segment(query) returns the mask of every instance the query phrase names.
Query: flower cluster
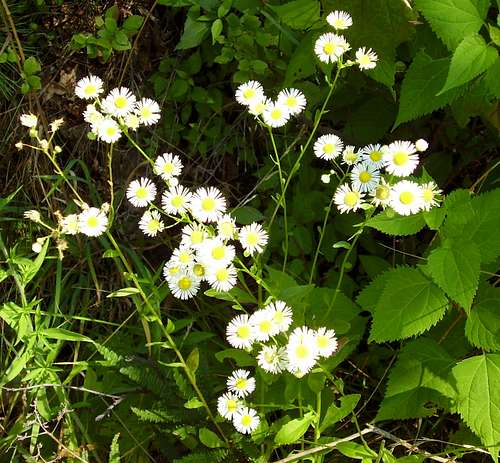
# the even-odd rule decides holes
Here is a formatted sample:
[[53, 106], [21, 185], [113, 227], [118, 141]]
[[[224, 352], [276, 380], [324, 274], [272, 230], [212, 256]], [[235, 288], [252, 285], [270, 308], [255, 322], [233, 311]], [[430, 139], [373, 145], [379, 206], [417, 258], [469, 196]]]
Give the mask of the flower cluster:
[[218, 398], [217, 407], [219, 414], [223, 417], [232, 421], [237, 431], [244, 434], [251, 433], [258, 427], [260, 420], [256, 410], [247, 406], [243, 399], [255, 390], [255, 379], [250, 376], [250, 371], [239, 369], [232, 373], [230, 377], [228, 377], [227, 382], [228, 391]]
[[88, 104], [84, 113], [84, 120], [91, 124], [91, 135], [107, 143], [113, 143], [119, 140], [124, 130], [135, 130], [141, 125], [149, 126], [158, 122], [160, 118], [160, 108], [158, 103], [148, 98], [137, 99], [135, 95], [128, 89], [124, 87], [112, 89], [107, 96], [101, 99], [101, 95], [104, 91], [102, 80], [98, 77], [91, 75], [78, 81], [74, 92], [78, 97], [85, 100], [92, 100], [92, 103]]
[[240, 85], [237, 90], [235, 95], [238, 102], [243, 105], [247, 106], [249, 113], [253, 115], [267, 126], [274, 128], [283, 126], [287, 123], [291, 116], [295, 116], [301, 113], [304, 109], [306, 105], [306, 99], [303, 93], [295, 88], [285, 89], [280, 92], [274, 101], [265, 96], [263, 86], [258, 81], [249, 81]]
[[[319, 60], [325, 63], [335, 63], [342, 59], [345, 53], [349, 51], [351, 47], [344, 36], [336, 33], [328, 32], [323, 34], [316, 40], [314, 50]], [[355, 52], [355, 61], [347, 60], [344, 64], [348, 66], [357, 65], [362, 70], [371, 69], [375, 68], [378, 59], [377, 55], [371, 48], [361, 47]], [[348, 29], [353, 23], [350, 15], [343, 11], [333, 11], [328, 15], [326, 19], [330, 26], [334, 28], [336, 32]]]
[[[314, 152], [317, 157], [325, 160], [332, 161], [336, 166], [338, 160], [349, 169], [350, 184], [346, 183], [339, 186], [334, 196], [334, 201], [341, 213], [353, 211], [366, 207], [368, 203], [383, 209], [390, 207], [397, 213], [401, 215], [411, 215], [423, 210], [428, 211], [433, 207], [439, 204], [441, 192], [435, 183], [431, 181], [420, 184], [414, 181], [400, 178], [411, 176], [419, 164], [419, 157], [418, 153], [426, 150], [428, 146], [427, 142], [421, 139], [414, 143], [407, 141], [395, 141], [388, 145], [372, 144], [356, 150], [354, 146], [345, 146], [340, 138], [332, 133], [318, 137], [314, 145]], [[322, 181], [328, 183], [335, 170], [322, 176]]]
[[250, 316], [245, 314], [234, 317], [228, 325], [226, 331], [227, 340], [233, 347], [251, 351], [254, 347], [258, 346], [257, 360], [260, 367], [269, 373], [278, 374], [286, 370], [298, 377], [302, 377], [313, 368], [320, 357], [329, 357], [337, 350], [337, 342], [334, 330], [322, 327], [315, 331], [306, 326], [296, 327], [291, 333], [287, 333], [292, 323], [292, 310], [285, 302], [277, 300], [256, 311]]

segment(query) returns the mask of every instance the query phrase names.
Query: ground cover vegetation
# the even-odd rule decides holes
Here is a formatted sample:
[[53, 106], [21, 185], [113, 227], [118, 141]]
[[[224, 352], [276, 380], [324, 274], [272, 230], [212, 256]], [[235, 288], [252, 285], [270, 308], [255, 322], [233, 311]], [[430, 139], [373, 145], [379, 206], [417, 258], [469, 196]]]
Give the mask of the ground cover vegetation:
[[0, 192], [1, 394], [0, 461], [12, 462], [337, 462], [498, 461], [500, 446], [500, 297], [499, 289], [500, 217], [499, 159], [500, 31], [499, 2], [491, 0], [269, 0], [155, 0], [128, 1], [1, 0], [0, 90], [3, 179]]

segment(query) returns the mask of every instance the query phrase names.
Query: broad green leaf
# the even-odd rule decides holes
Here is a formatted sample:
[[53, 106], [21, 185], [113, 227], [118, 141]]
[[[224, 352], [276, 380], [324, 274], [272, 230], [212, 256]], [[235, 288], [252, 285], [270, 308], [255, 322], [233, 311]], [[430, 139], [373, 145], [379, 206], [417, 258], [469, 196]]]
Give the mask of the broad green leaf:
[[430, 24], [435, 33], [440, 37], [450, 50], [454, 50], [462, 40], [467, 36], [478, 32], [483, 23], [482, 18], [475, 5], [469, 0], [415, 0], [415, 5], [419, 9]]
[[132, 295], [137, 294], [140, 292], [138, 288], [132, 287], [126, 287], [128, 288], [123, 288], [118, 290], [111, 293], [106, 296], [107, 298], [126, 297]]
[[415, 57], [412, 63], [406, 73], [402, 85], [401, 90], [399, 111], [397, 117], [394, 128], [404, 123], [430, 113], [443, 107], [453, 101], [459, 94], [458, 88], [452, 89], [438, 96], [435, 95], [443, 88], [449, 68], [450, 58], [445, 58], [434, 60], [423, 52], [419, 52]]
[[500, 448], [500, 387], [500, 354], [484, 354], [466, 359], [454, 367], [452, 374], [458, 390], [457, 407], [458, 411], [471, 430], [479, 436], [482, 442], [489, 450], [494, 461], [498, 463], [498, 452]]
[[482, 37], [478, 33], [465, 38], [458, 46], [455, 51], [452, 58], [448, 75], [445, 83], [438, 95], [443, 93], [450, 89], [464, 84], [468, 82], [491, 67], [495, 62], [498, 56], [498, 52], [495, 48], [488, 46]]
[[419, 338], [408, 343], [401, 351], [395, 364], [390, 371], [388, 384], [386, 392], [376, 417], [376, 421], [414, 418], [432, 415], [435, 411], [427, 406], [428, 402], [433, 402], [438, 405], [443, 406], [449, 405], [449, 398], [454, 398], [456, 394], [453, 385], [448, 382], [448, 376], [456, 362], [436, 341], [428, 338]]
[[291, 86], [295, 81], [303, 79], [313, 74], [314, 74], [316, 68], [315, 61], [311, 59], [311, 51], [313, 48], [313, 39], [316, 35], [311, 32], [305, 36], [297, 47], [292, 55], [287, 68], [284, 81], [283, 86]]
[[247, 225], [253, 222], [262, 220], [264, 217], [262, 213], [258, 210], [252, 207], [248, 206], [242, 206], [232, 211], [231, 214], [239, 224]]
[[377, 457], [377, 453], [371, 450], [367, 449], [363, 445], [353, 442], [339, 442], [335, 447], [339, 452], [346, 456], [350, 458], [363, 460], [365, 458], [370, 460]]
[[224, 292], [220, 292], [213, 289], [209, 289], [204, 292], [205, 295], [217, 299], [221, 300], [234, 302], [236, 300], [242, 304], [249, 303], [255, 303], [256, 301], [255, 297], [242, 289], [237, 287], [233, 287], [230, 291]]
[[224, 443], [217, 435], [217, 434], [207, 428], [204, 427], [199, 430], [199, 438], [202, 444], [209, 448], [216, 448], [223, 447]]
[[389, 235], [400, 236], [412, 235], [421, 230], [425, 225], [425, 221], [421, 213], [407, 216], [393, 215], [387, 213], [387, 211], [384, 211], [371, 218], [366, 222], [366, 226], [368, 226]]
[[196, 346], [191, 352], [188, 357], [186, 361], [186, 365], [187, 367], [193, 375], [195, 374], [198, 368], [199, 364], [199, 350]]
[[223, 24], [222, 19], [218, 18], [212, 23], [211, 30], [212, 40], [212, 44], [215, 44], [217, 39], [221, 35], [223, 28]]
[[30, 57], [24, 62], [23, 69], [26, 75], [29, 76], [36, 74], [41, 71], [41, 67], [40, 64], [34, 56]]
[[476, 301], [472, 308], [468, 314], [465, 326], [465, 334], [470, 343], [474, 346], [488, 350], [500, 351], [500, 288], [484, 285], [479, 290]]
[[474, 242], [467, 240], [461, 240], [450, 239], [444, 240], [441, 245], [430, 253], [427, 263], [426, 269], [433, 279], [447, 294], [452, 299], [467, 311], [469, 311], [477, 289], [479, 279], [480, 265], [480, 254], [478, 249]]
[[39, 334], [48, 338], [51, 339], [70, 341], [81, 342], [94, 342], [92, 339], [79, 333], [76, 333], [65, 329], [59, 328], [48, 328], [39, 331]]
[[294, 444], [305, 434], [314, 419], [314, 412], [310, 412], [305, 414], [302, 418], [298, 418], [290, 421], [283, 425], [277, 433], [274, 440], [275, 444], [279, 445]]
[[369, 311], [373, 311], [377, 305], [381, 297], [387, 282], [391, 277], [392, 273], [389, 271], [380, 274], [365, 287], [363, 289], [358, 295], [356, 299], [357, 304], [361, 306], [365, 310]]
[[347, 416], [354, 410], [361, 397], [361, 394], [350, 394], [340, 398], [340, 408], [334, 402], [329, 406], [322, 421], [320, 425], [320, 431], [321, 433], [329, 427], [345, 418]]
[[437, 323], [445, 314], [448, 304], [447, 298], [440, 288], [433, 283], [416, 268], [400, 267], [387, 272], [387, 278], [385, 287], [373, 313], [373, 320], [369, 341], [382, 342], [403, 339], [419, 334], [427, 330]]
[[196, 47], [201, 44], [206, 36], [210, 32], [210, 27], [208, 23], [199, 21], [195, 19], [188, 15], [184, 25], [184, 30], [179, 42], [176, 47], [176, 50], [183, 50], [192, 48]]
[[139, 30], [143, 23], [144, 19], [142, 16], [136, 15], [132, 15], [127, 18], [124, 22], [122, 27], [125, 31], [130, 32], [135, 32]]
[[249, 354], [245, 351], [240, 349], [229, 348], [218, 352], [215, 354], [215, 358], [221, 363], [227, 358], [234, 360], [236, 364], [241, 367], [251, 366], [255, 366], [256, 362], [255, 358]]
[[438, 230], [442, 224], [444, 220], [446, 215], [446, 211], [444, 207], [434, 207], [429, 211], [425, 211], [422, 213], [425, 221], [428, 227], [432, 230]]
[[279, 17], [280, 21], [292, 28], [302, 30], [310, 28], [312, 25], [320, 19], [320, 2], [316, 0], [295, 0], [287, 2], [282, 5], [268, 5]]

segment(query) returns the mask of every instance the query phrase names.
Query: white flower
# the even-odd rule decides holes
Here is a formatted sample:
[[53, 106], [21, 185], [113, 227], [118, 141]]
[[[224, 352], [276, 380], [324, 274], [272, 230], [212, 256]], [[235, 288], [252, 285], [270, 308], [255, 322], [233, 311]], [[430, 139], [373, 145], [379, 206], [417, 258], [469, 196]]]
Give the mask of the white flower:
[[380, 206], [384, 209], [389, 203], [390, 196], [391, 190], [391, 185], [386, 182], [384, 178], [381, 178], [380, 182], [377, 186], [371, 193], [372, 198], [373, 198], [371, 202], [377, 207]]
[[152, 211], [146, 211], [143, 215], [139, 223], [139, 227], [143, 233], [154, 238], [158, 233], [163, 231], [165, 226], [158, 211], [154, 210]]
[[332, 11], [326, 18], [327, 22], [336, 30], [343, 30], [347, 29], [353, 24], [351, 16], [347, 12], [341, 11]]
[[238, 238], [241, 244], [245, 251], [252, 255], [255, 253], [261, 254], [264, 248], [268, 241], [268, 234], [259, 223], [253, 223], [252, 224], [245, 226], [241, 228], [238, 234]]
[[256, 101], [261, 101], [264, 96], [264, 92], [262, 86], [259, 82], [255, 81], [248, 81], [248, 82], [241, 84], [236, 91], [236, 100], [241, 104], [248, 106]]
[[367, 51], [365, 47], [357, 49], [355, 56], [356, 56], [356, 62], [361, 70], [372, 69], [376, 67], [376, 63], [378, 59], [377, 55], [370, 47]]
[[322, 174], [320, 178], [322, 183], [329, 184], [331, 180], [330, 175], [331, 174]]
[[319, 158], [327, 160], [333, 160], [342, 152], [344, 145], [341, 139], [337, 136], [333, 134], [327, 134], [318, 138], [314, 144], [313, 148], [315, 155]]
[[24, 218], [25, 218], [32, 221], [36, 223], [41, 223], [41, 215], [39, 211], [35, 210], [28, 210], [23, 213]]
[[207, 273], [207, 280], [210, 285], [217, 291], [222, 292], [226, 292], [230, 290], [235, 286], [237, 279], [237, 272], [235, 267], [231, 263], [227, 266], [215, 266], [209, 267], [209, 271]]
[[76, 85], [75, 92], [76, 96], [82, 99], [89, 99], [96, 98], [102, 93], [103, 89], [103, 84], [102, 80], [98, 77], [91, 75], [87, 76], [78, 81]]
[[286, 332], [291, 324], [293, 315], [292, 309], [283, 301], [278, 300], [269, 304], [264, 308], [271, 312], [273, 323], [273, 330], [271, 334], [273, 336], [281, 332]]
[[125, 116], [124, 122], [127, 127], [132, 130], [136, 130], [140, 125], [141, 122], [139, 118], [136, 114], [130, 113]]
[[114, 143], [120, 139], [122, 132], [119, 126], [116, 121], [110, 118], [104, 118], [95, 122], [92, 127], [93, 131], [96, 132], [98, 138], [103, 141], [107, 143]]
[[428, 147], [429, 146], [427, 141], [423, 139], [420, 139], [415, 142], [415, 146], [417, 151], [422, 152], [426, 151]]
[[157, 102], [151, 99], [147, 98], [142, 98], [136, 105], [135, 112], [139, 119], [141, 123], [148, 126], [154, 124], [158, 122], [160, 118], [160, 108]]
[[33, 243], [31, 248], [34, 253], [39, 254], [42, 250], [43, 248], [42, 243], [41, 243], [37, 241]]
[[255, 389], [255, 380], [253, 377], [249, 377], [250, 373], [248, 370], [238, 369], [233, 372], [231, 376], [227, 380], [227, 384], [229, 391], [235, 394], [239, 397], [243, 397], [247, 396], [252, 393]]
[[344, 37], [333, 33], [325, 33], [316, 40], [314, 50], [320, 61], [327, 63], [336, 62], [344, 53], [350, 49], [350, 46]]
[[255, 327], [249, 322], [249, 315], [243, 314], [242, 315], [238, 315], [231, 320], [226, 329], [226, 337], [230, 345], [236, 348], [243, 349], [251, 349], [253, 343], [255, 339]]
[[168, 285], [174, 297], [182, 300], [186, 300], [194, 296], [198, 292], [201, 280], [193, 274], [187, 272], [181, 271], [173, 276], [169, 276], [167, 280]]
[[195, 256], [193, 251], [190, 247], [185, 245], [181, 245], [180, 247], [175, 249], [170, 260], [174, 264], [178, 265], [182, 268], [190, 267], [194, 264], [195, 260]]
[[257, 117], [257, 116], [261, 116], [268, 106], [272, 103], [270, 99], [269, 99], [264, 96], [263, 95], [260, 99], [256, 99], [249, 104], [248, 109], [249, 113]]
[[179, 157], [170, 153], [163, 153], [162, 155], [158, 156], [156, 160], [155, 159], [154, 170], [155, 174], [159, 175], [162, 179], [167, 180], [180, 175], [183, 169], [183, 165]]
[[303, 111], [306, 105], [306, 98], [302, 92], [294, 88], [282, 90], [278, 95], [277, 100], [277, 104], [285, 107], [291, 115], [296, 115]]
[[217, 409], [220, 415], [224, 418], [228, 419], [232, 419], [236, 412], [238, 412], [243, 406], [241, 400], [235, 395], [231, 393], [226, 393], [218, 398], [217, 405]]
[[362, 202], [364, 195], [359, 191], [352, 188], [347, 184], [342, 184], [336, 191], [334, 195], [334, 201], [338, 208], [341, 213], [345, 213], [355, 211], [361, 207]]
[[105, 232], [108, 225], [108, 218], [101, 210], [94, 207], [85, 210], [79, 214], [79, 228], [80, 232], [88, 236], [94, 237], [99, 236]]
[[235, 256], [235, 248], [231, 245], [227, 245], [218, 237], [205, 240], [202, 247], [198, 248], [198, 260], [208, 267], [217, 266], [226, 266], [231, 263]]
[[284, 126], [288, 121], [290, 117], [290, 113], [289, 108], [278, 102], [272, 102], [267, 104], [262, 114], [263, 119], [265, 124], [271, 127], [275, 128]]
[[378, 185], [380, 178], [380, 172], [374, 167], [370, 164], [365, 162], [360, 163], [355, 165], [352, 170], [350, 175], [353, 189], [357, 190], [361, 192], [371, 192]]
[[386, 170], [387, 172], [396, 176], [403, 177], [410, 175], [415, 170], [418, 165], [419, 160], [415, 145], [408, 141], [397, 141], [390, 144], [384, 151], [384, 159], [386, 162]]
[[171, 259], [164, 265], [163, 272], [163, 274], [166, 280], [169, 280], [170, 278], [174, 278], [175, 276], [180, 274], [181, 270], [181, 265], [177, 262]]
[[127, 190], [126, 195], [129, 200], [133, 206], [138, 207], [145, 207], [155, 199], [157, 191], [154, 183], [147, 178], [143, 177], [138, 180], [135, 180], [131, 182]]
[[302, 376], [310, 371], [314, 366], [318, 358], [319, 354], [316, 342], [316, 336], [315, 332], [307, 327], [303, 326], [295, 329], [289, 337], [287, 346], [286, 347], [286, 353], [288, 361], [287, 369], [291, 372], [299, 376]]
[[417, 213], [419, 212], [423, 205], [422, 192], [421, 186], [412, 181], [402, 180], [394, 185], [391, 190], [389, 201], [390, 206], [399, 214], [405, 216]]
[[193, 195], [188, 189], [181, 185], [178, 185], [163, 193], [162, 198], [162, 205], [166, 213], [174, 215], [181, 214], [185, 212], [190, 208]]
[[31, 114], [24, 114], [20, 116], [20, 121], [23, 126], [30, 128], [35, 128], [37, 125], [38, 121], [37, 116], [30, 113]]
[[235, 219], [230, 216], [229, 214], [225, 214], [218, 220], [217, 225], [217, 230], [220, 237], [226, 240], [234, 239], [235, 236], [238, 230], [236, 226]]
[[259, 416], [257, 415], [257, 411], [251, 408], [243, 407], [234, 414], [233, 419], [233, 423], [237, 431], [243, 434], [249, 434], [253, 432], [259, 426], [260, 420]]
[[193, 223], [185, 226], [182, 231], [182, 238], [181, 243], [188, 245], [196, 249], [203, 243], [207, 236], [206, 230], [202, 224]]
[[197, 189], [191, 200], [191, 206], [190, 208], [193, 216], [201, 222], [215, 222], [226, 212], [226, 200], [218, 189], [214, 187], [202, 188]]
[[80, 231], [80, 218], [78, 214], [71, 214], [64, 217], [61, 222], [62, 227], [61, 232], [68, 235], [77, 235]]
[[88, 105], [87, 105], [86, 109], [83, 113], [84, 120], [92, 125], [93, 129], [93, 131], [97, 132], [97, 128], [100, 122], [105, 118], [103, 114], [97, 110], [94, 104], [90, 104]]
[[255, 340], [266, 342], [274, 333], [278, 332], [276, 327], [274, 323], [274, 312], [266, 308], [264, 309], [260, 309], [256, 311], [251, 315], [250, 319], [250, 323], [254, 326], [255, 332]]
[[336, 351], [338, 344], [336, 337], [335, 331], [332, 329], [328, 329], [324, 327], [320, 327], [315, 333], [316, 337], [316, 348], [317, 346], [319, 356], [324, 357], [328, 357], [332, 355]]
[[349, 166], [353, 165], [358, 162], [359, 158], [359, 152], [355, 152], [355, 147], [351, 145], [347, 145], [344, 149], [342, 155], [342, 159], [345, 164]]
[[286, 350], [284, 347], [280, 347], [273, 345], [264, 345], [258, 354], [257, 357], [258, 364], [261, 368], [270, 373], [277, 374], [285, 370], [287, 365]]
[[116, 117], [124, 117], [129, 113], [134, 112], [136, 105], [136, 98], [130, 91], [130, 90], [124, 87], [113, 89], [106, 98], [102, 101], [102, 107], [105, 112], [112, 115]]
[[196, 262], [197, 263], [194, 263], [191, 270], [194, 275], [202, 280], [206, 280], [206, 270], [204, 266], [200, 263]]
[[435, 196], [439, 196], [442, 192], [434, 182], [431, 181], [421, 185], [422, 203], [422, 210], [429, 211], [433, 207], [439, 205], [439, 199]]
[[380, 144], [370, 144], [361, 149], [359, 153], [362, 160], [370, 164], [375, 168], [379, 169], [385, 166], [385, 162], [383, 158], [383, 152], [382, 148]]

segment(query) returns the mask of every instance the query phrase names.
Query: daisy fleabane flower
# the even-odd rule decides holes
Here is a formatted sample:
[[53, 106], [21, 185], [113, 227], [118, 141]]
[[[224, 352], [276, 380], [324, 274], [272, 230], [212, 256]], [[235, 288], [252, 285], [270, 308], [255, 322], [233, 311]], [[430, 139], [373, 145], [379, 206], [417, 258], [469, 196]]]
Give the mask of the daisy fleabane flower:
[[341, 213], [345, 213], [355, 211], [361, 207], [364, 195], [359, 191], [351, 187], [347, 184], [342, 184], [336, 191], [334, 195], [334, 201], [337, 207]]
[[214, 265], [225, 266], [232, 262], [235, 256], [235, 247], [229, 244], [225, 244], [223, 240], [218, 237], [212, 238], [206, 240], [203, 245], [198, 251], [198, 260], [208, 267]]
[[91, 75], [87, 76], [78, 81], [75, 88], [75, 93], [79, 98], [84, 99], [89, 99], [96, 98], [102, 93], [103, 89], [103, 81], [98, 77]]
[[217, 403], [217, 409], [219, 413], [223, 418], [228, 419], [232, 419], [237, 412], [243, 407], [241, 400], [234, 394], [227, 392], [218, 398]]
[[99, 208], [91, 207], [81, 212], [78, 217], [78, 225], [80, 232], [88, 236], [94, 237], [102, 235], [106, 231], [108, 224], [108, 218]]
[[245, 397], [252, 393], [255, 389], [255, 378], [250, 377], [250, 372], [242, 369], [238, 369], [233, 372], [231, 376], [227, 380], [227, 384], [229, 391], [233, 393], [239, 397]]
[[337, 62], [342, 55], [350, 49], [350, 46], [344, 37], [333, 33], [325, 33], [316, 40], [314, 50], [319, 60], [326, 63], [332, 63]]
[[370, 48], [368, 50], [364, 47], [357, 49], [355, 56], [356, 56], [356, 62], [361, 70], [371, 69], [375, 68], [378, 58], [376, 53]]
[[156, 160], [155, 159], [154, 170], [155, 174], [159, 175], [162, 179], [167, 180], [180, 175], [183, 169], [183, 165], [179, 157], [171, 153], [163, 153], [162, 155], [158, 156]]
[[362, 162], [355, 165], [352, 170], [350, 176], [353, 189], [357, 190], [361, 192], [369, 192], [373, 190], [378, 184], [380, 179], [380, 173], [377, 168], [366, 162]]
[[77, 235], [80, 231], [80, 223], [78, 214], [71, 214], [62, 218], [61, 225], [61, 233], [68, 235]]
[[329, 357], [337, 350], [338, 344], [335, 332], [333, 329], [328, 329], [324, 327], [317, 329], [315, 334], [316, 344], [317, 350], [320, 357]]
[[268, 107], [272, 102], [272, 101], [264, 96], [263, 95], [260, 99], [256, 99], [251, 102], [248, 106], [248, 112], [252, 115], [256, 117], [261, 116]]
[[189, 246], [196, 249], [204, 242], [207, 237], [207, 233], [204, 226], [202, 224], [192, 223], [185, 226], [182, 231], [182, 238], [181, 243]]
[[263, 252], [264, 248], [268, 241], [268, 234], [259, 223], [252, 223], [252, 224], [245, 226], [241, 228], [238, 234], [238, 238], [241, 244], [245, 251], [252, 255], [255, 253], [259, 254]]
[[344, 147], [342, 140], [337, 136], [333, 134], [327, 134], [322, 136], [317, 139], [313, 146], [314, 154], [319, 158], [327, 160], [332, 160], [336, 158], [342, 151]]
[[157, 191], [155, 184], [147, 178], [143, 177], [138, 180], [132, 181], [129, 186], [126, 193], [127, 197], [133, 206], [138, 207], [145, 207], [155, 199]]
[[276, 128], [284, 126], [288, 121], [290, 117], [290, 112], [287, 106], [283, 105], [278, 102], [272, 102], [267, 105], [262, 114], [263, 119], [265, 124], [272, 128]]
[[382, 148], [380, 144], [370, 144], [361, 149], [359, 153], [362, 160], [370, 164], [375, 168], [379, 169], [385, 166], [385, 162], [383, 158], [383, 154]]
[[257, 101], [261, 100], [264, 96], [264, 91], [262, 85], [257, 81], [248, 81], [248, 82], [241, 84], [236, 91], [235, 97], [238, 103], [248, 106]]
[[316, 342], [316, 333], [312, 330], [305, 326], [295, 328], [291, 334], [290, 334], [286, 348], [286, 352], [288, 361], [287, 369], [292, 373], [300, 377], [309, 372], [314, 366], [318, 358], [319, 354]]
[[418, 154], [416, 154], [416, 148], [414, 144], [408, 141], [395, 141], [386, 148], [384, 150], [384, 159], [386, 162], [386, 171], [391, 174], [396, 176], [403, 177], [409, 176], [415, 170], [418, 165], [419, 159]]
[[387, 183], [385, 179], [381, 178], [379, 183], [376, 187], [371, 193], [372, 199], [371, 203], [377, 207], [379, 206], [383, 209], [389, 205], [390, 196], [391, 190], [391, 185]]
[[134, 112], [136, 105], [136, 98], [130, 91], [130, 90], [124, 87], [113, 89], [103, 101], [102, 103], [102, 107], [105, 112], [112, 115], [116, 117], [124, 117], [129, 113]]
[[406, 180], [402, 180], [394, 185], [391, 190], [389, 201], [390, 205], [395, 212], [401, 215], [406, 216], [418, 213], [421, 209], [423, 205], [421, 186], [414, 182]]
[[159, 233], [163, 231], [165, 226], [158, 211], [155, 210], [151, 211], [146, 211], [143, 215], [139, 223], [139, 227], [144, 234], [151, 237], [155, 237]]
[[38, 119], [36, 115], [29, 113], [31, 114], [24, 114], [20, 116], [20, 121], [23, 126], [30, 128], [34, 128], [36, 127], [38, 123]]
[[260, 341], [266, 342], [270, 338], [272, 334], [276, 332], [276, 328], [274, 325], [274, 315], [272, 311], [266, 308], [264, 309], [260, 309], [256, 311], [251, 315], [250, 319], [250, 323], [254, 326], [255, 332], [255, 340]]
[[217, 291], [222, 292], [226, 292], [231, 290], [235, 286], [237, 279], [237, 271], [234, 265], [230, 264], [226, 266], [217, 265], [219, 266], [212, 265], [208, 270], [206, 278], [211, 287]]
[[139, 127], [141, 122], [139, 118], [136, 114], [135, 114], [130, 113], [125, 116], [124, 122], [127, 127], [131, 130], [137, 130]]
[[422, 152], [426, 151], [429, 145], [427, 141], [424, 139], [420, 139], [415, 142], [415, 146], [417, 151]]
[[97, 124], [104, 119], [104, 117], [102, 113], [97, 110], [94, 104], [90, 104], [88, 105], [87, 105], [86, 109], [83, 113], [83, 117], [86, 122], [90, 123], [93, 127], [97, 127]]
[[184, 268], [189, 267], [195, 262], [195, 256], [193, 250], [188, 246], [182, 245], [175, 249], [172, 254], [171, 261]]
[[266, 371], [273, 374], [277, 374], [285, 370], [287, 365], [286, 349], [284, 347], [280, 347], [273, 345], [264, 345], [260, 351], [257, 356], [257, 361], [259, 366]]
[[96, 133], [98, 138], [103, 141], [107, 143], [114, 143], [120, 139], [122, 132], [118, 124], [115, 120], [108, 117], [104, 117], [93, 124], [92, 125], [92, 130]]
[[237, 225], [236, 227], [235, 219], [228, 214], [225, 214], [218, 220], [217, 225], [217, 230], [219, 235], [222, 239], [229, 240], [234, 238], [238, 230]]
[[180, 271], [175, 276], [170, 276], [167, 280], [168, 285], [171, 291], [173, 296], [177, 298], [182, 300], [186, 300], [193, 297], [198, 292], [200, 285], [200, 279], [193, 274], [188, 272]]
[[184, 213], [190, 208], [193, 195], [188, 189], [181, 185], [178, 185], [163, 193], [162, 198], [162, 205], [166, 213], [174, 215]]
[[336, 30], [344, 30], [349, 28], [353, 24], [351, 16], [347, 12], [341, 11], [334, 11], [329, 13], [326, 19], [329, 24]]
[[266, 305], [265, 309], [269, 311], [271, 314], [273, 322], [273, 329], [271, 335], [275, 335], [282, 332], [286, 332], [290, 326], [292, 322], [293, 313], [291, 307], [290, 309], [284, 301], [278, 300], [273, 302]]
[[439, 205], [439, 201], [438, 197], [442, 192], [438, 187], [435, 182], [431, 181], [421, 185], [422, 210], [429, 211], [433, 207]]
[[349, 166], [353, 165], [358, 162], [360, 156], [360, 152], [355, 150], [355, 147], [351, 145], [347, 145], [344, 149], [342, 153], [342, 160], [345, 164]]
[[226, 200], [220, 191], [214, 187], [202, 187], [197, 189], [191, 200], [191, 210], [193, 217], [201, 222], [215, 222], [226, 212]]
[[147, 98], [142, 98], [136, 105], [135, 113], [139, 119], [141, 123], [147, 126], [155, 124], [159, 121], [160, 117], [160, 108], [157, 102], [151, 99]]
[[249, 316], [245, 314], [238, 315], [231, 320], [226, 329], [226, 337], [230, 345], [239, 349], [250, 349], [255, 340], [255, 328], [250, 322]]
[[305, 107], [307, 102], [306, 98], [302, 92], [294, 88], [282, 90], [278, 95], [277, 99], [277, 103], [287, 108], [289, 113], [292, 115], [296, 115], [303, 111]]
[[245, 434], [249, 434], [253, 432], [259, 426], [260, 420], [256, 410], [251, 408], [243, 407], [234, 414], [233, 419], [233, 424], [238, 432]]

